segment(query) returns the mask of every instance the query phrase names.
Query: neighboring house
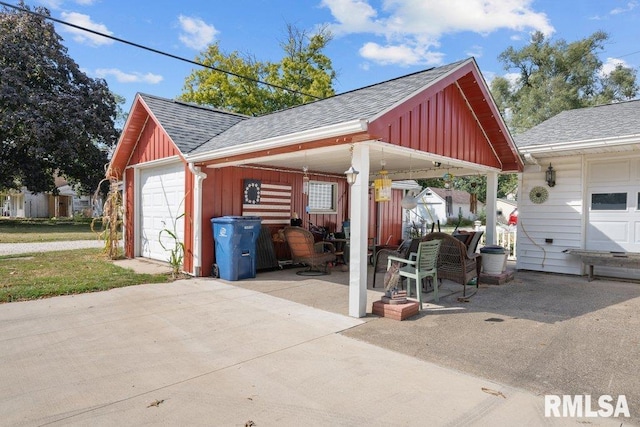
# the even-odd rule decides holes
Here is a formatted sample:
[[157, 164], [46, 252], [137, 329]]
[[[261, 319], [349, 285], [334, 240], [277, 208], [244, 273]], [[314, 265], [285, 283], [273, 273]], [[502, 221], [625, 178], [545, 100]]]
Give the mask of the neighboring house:
[[11, 191], [3, 194], [3, 216], [18, 218], [49, 218], [49, 204], [50, 198], [48, 194], [43, 193], [33, 194], [23, 187], [21, 191]]
[[92, 196], [81, 195], [77, 195], [76, 191], [62, 177], [55, 177], [55, 183], [58, 191], [57, 195], [46, 193], [41, 193], [33, 194], [25, 186], [19, 191], [10, 191], [1, 195], [3, 202], [2, 215], [7, 217], [22, 218], [58, 218], [73, 217], [75, 213], [89, 217], [93, 214], [92, 200]]
[[[321, 100], [259, 117], [250, 117], [196, 105], [140, 94], [136, 97], [106, 175], [124, 182], [125, 225], [124, 236], [126, 257], [146, 257], [166, 261], [169, 255], [159, 242], [159, 230], [169, 226], [185, 245], [184, 271], [195, 276], [210, 275], [216, 259], [211, 219], [222, 216], [261, 216], [263, 225], [274, 231], [286, 226], [294, 213], [299, 213], [305, 228], [312, 223], [337, 232], [344, 220], [350, 220], [351, 257], [349, 314], [358, 318], [366, 314], [367, 257], [368, 237], [384, 243], [389, 236], [402, 235], [402, 190], [392, 191], [391, 202], [375, 202], [370, 185], [383, 166], [393, 181], [438, 177], [441, 173], [434, 163], [456, 170], [456, 176], [485, 174], [495, 183], [500, 172], [522, 172], [523, 164], [474, 59], [470, 59], [416, 73]], [[352, 186], [347, 183], [345, 172], [352, 167], [359, 173]]]
[[[562, 112], [515, 138], [527, 164], [520, 178], [518, 204], [519, 213], [518, 224], [517, 268], [571, 274], [585, 274], [580, 258], [562, 252], [571, 248], [591, 250], [640, 252], [640, 115], [640, 101], [636, 100]], [[638, 270], [596, 266], [596, 274], [628, 278], [638, 278]], [[550, 186], [545, 180], [545, 174], [550, 166], [555, 173], [555, 183]]]
[[472, 194], [461, 190], [427, 187], [421, 191], [416, 197], [418, 204], [414, 209], [408, 210], [405, 223], [405, 235], [412, 231], [414, 232], [423, 233], [430, 231], [432, 224], [446, 224], [449, 219], [455, 223], [458, 219], [458, 214], [461, 213], [463, 218], [471, 220], [475, 220], [479, 212], [484, 210], [484, 204], [476, 200], [476, 209], [475, 213], [471, 213], [471, 204]]
[[484, 209], [484, 204], [467, 191], [453, 189], [439, 188], [432, 187], [427, 189], [436, 195], [438, 195], [440, 199], [444, 201], [445, 213], [444, 223], [449, 219], [455, 221], [460, 217], [470, 220], [475, 220], [480, 212]]

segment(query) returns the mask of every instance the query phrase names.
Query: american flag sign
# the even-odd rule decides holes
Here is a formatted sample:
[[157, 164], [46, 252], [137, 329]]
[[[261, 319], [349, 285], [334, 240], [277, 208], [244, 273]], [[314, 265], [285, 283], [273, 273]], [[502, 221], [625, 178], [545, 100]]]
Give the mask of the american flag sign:
[[257, 216], [262, 218], [262, 224], [271, 225], [289, 225], [291, 216], [291, 193], [292, 189], [291, 185], [283, 184], [274, 184], [262, 182], [261, 180], [245, 179], [243, 182], [243, 195], [242, 216]]

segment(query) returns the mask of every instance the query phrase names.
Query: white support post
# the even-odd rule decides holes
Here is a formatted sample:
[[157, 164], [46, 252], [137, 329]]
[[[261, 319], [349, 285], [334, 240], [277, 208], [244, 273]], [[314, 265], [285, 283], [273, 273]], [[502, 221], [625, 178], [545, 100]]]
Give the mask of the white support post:
[[486, 218], [485, 241], [487, 245], [495, 245], [497, 241], [496, 237], [497, 215], [497, 200], [498, 178], [498, 174], [495, 172], [489, 172], [487, 175], [486, 200]]
[[359, 173], [355, 182], [350, 188], [350, 219], [351, 223], [350, 238], [349, 294], [349, 315], [357, 318], [366, 317], [367, 289], [367, 276], [368, 264], [367, 260], [368, 216], [369, 149], [368, 145], [360, 144], [355, 144], [353, 150], [352, 165]]
[[193, 221], [193, 247], [192, 251], [193, 255], [193, 269], [192, 274], [197, 277], [201, 277], [202, 257], [202, 238], [201, 240], [202, 232], [202, 181], [208, 176], [202, 172], [200, 167], [196, 167], [192, 162], [188, 164], [189, 169], [194, 176], [193, 199], [192, 213]]

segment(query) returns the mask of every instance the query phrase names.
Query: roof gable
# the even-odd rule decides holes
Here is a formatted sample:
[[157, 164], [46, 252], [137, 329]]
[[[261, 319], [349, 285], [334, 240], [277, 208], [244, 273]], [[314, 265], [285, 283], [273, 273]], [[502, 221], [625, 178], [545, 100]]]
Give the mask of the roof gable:
[[188, 154], [196, 149], [213, 137], [222, 133], [239, 122], [248, 119], [248, 116], [228, 112], [195, 104], [176, 101], [145, 94], [138, 95], [148, 107], [151, 113], [183, 154]]
[[640, 135], [640, 100], [630, 101], [585, 108], [564, 111], [528, 130], [514, 137], [516, 145], [520, 148], [539, 146], [557, 143], [581, 142], [591, 140], [626, 137]]
[[214, 135], [219, 134], [240, 121], [248, 119], [247, 116], [231, 113], [194, 104], [186, 103], [139, 93], [135, 99], [126, 123], [109, 166], [110, 173], [119, 176], [126, 166], [139, 141], [140, 137], [148, 126], [148, 121], [152, 120], [164, 133], [173, 144], [176, 151], [184, 155], [189, 153], [204, 143]]

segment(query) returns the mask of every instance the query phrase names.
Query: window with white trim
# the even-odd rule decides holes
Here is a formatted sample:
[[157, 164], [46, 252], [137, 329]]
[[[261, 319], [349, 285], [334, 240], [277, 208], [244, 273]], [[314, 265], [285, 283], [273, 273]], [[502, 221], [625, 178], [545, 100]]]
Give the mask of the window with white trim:
[[317, 181], [309, 181], [309, 203], [308, 205], [310, 213], [337, 213], [337, 183]]

